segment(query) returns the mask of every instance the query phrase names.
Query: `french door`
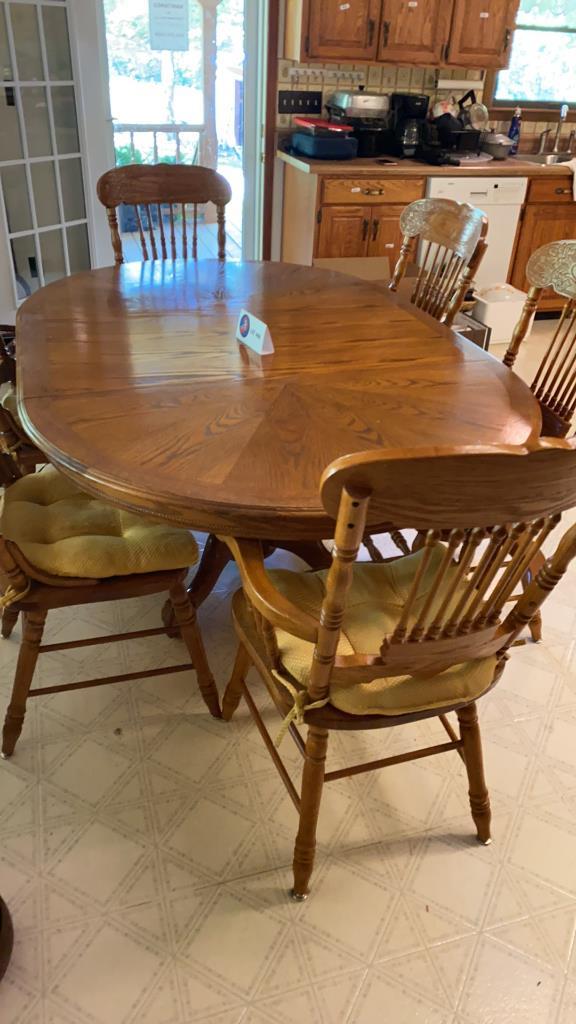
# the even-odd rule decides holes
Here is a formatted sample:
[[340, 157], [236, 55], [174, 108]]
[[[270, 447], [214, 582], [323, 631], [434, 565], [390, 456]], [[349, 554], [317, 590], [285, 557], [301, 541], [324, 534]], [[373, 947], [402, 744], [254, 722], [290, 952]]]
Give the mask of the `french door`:
[[[113, 262], [106, 219], [95, 195], [97, 178], [115, 163], [114, 131], [110, 109], [109, 76], [103, 0], [0, 0], [0, 322], [12, 322], [18, 304], [40, 287], [64, 275]], [[263, 178], [262, 149], [265, 87], [266, 5], [258, 0], [245, 0], [244, 38], [245, 44], [243, 110], [243, 168], [244, 180], [242, 257], [260, 258]]]
[[0, 179], [2, 198], [0, 214], [0, 286], [0, 316], [5, 321], [18, 304], [40, 287], [67, 274], [87, 269], [91, 263], [89, 225], [85, 197], [83, 160], [78, 117], [78, 93], [71, 47], [68, 0], [0, 0]]

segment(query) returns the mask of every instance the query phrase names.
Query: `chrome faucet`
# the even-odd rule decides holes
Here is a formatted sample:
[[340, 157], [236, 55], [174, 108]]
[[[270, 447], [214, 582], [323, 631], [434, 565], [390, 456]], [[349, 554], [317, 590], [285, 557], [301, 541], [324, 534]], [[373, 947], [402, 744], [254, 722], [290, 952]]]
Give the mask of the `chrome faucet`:
[[563, 124], [566, 120], [569, 108], [567, 104], [563, 104], [560, 109], [559, 119], [556, 128], [554, 142], [554, 146], [552, 152], [555, 156], [560, 153], [560, 141]]

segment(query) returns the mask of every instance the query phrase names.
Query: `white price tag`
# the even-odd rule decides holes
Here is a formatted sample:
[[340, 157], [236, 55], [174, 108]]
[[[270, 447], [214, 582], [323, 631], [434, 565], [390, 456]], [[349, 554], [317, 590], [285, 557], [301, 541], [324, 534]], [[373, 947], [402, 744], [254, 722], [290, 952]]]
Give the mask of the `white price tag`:
[[480, 15], [479, 15], [481, 19], [488, 19], [491, 13], [483, 11], [485, 12], [480, 12]]
[[236, 340], [259, 354], [269, 354], [274, 352], [274, 348], [269, 330], [266, 324], [254, 316], [244, 309], [241, 309], [236, 332]]
[[351, 5], [350, 3], [341, 3], [339, 6], [340, 11], [346, 11], [350, 9]]

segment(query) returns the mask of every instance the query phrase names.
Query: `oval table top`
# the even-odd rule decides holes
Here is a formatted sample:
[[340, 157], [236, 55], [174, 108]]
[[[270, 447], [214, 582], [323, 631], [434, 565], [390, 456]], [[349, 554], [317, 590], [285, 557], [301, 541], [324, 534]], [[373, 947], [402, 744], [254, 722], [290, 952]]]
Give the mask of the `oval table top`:
[[[17, 322], [20, 410], [28, 432], [53, 463], [88, 490], [123, 506], [148, 511], [201, 530], [247, 537], [313, 539], [330, 536], [331, 524], [321, 507], [318, 490], [321, 472], [336, 456], [381, 447], [523, 442], [540, 432], [540, 409], [527, 386], [495, 358], [394, 298], [384, 286], [319, 269], [288, 264], [161, 261], [101, 269], [63, 279], [38, 291], [21, 306]], [[259, 357], [235, 341], [237, 319], [243, 307], [268, 324], [276, 351]]]

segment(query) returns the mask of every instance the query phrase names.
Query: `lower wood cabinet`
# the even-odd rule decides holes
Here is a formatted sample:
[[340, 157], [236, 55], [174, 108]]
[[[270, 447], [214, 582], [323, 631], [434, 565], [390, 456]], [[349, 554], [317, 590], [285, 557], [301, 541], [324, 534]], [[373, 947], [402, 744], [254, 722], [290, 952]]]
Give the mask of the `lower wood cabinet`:
[[[576, 239], [576, 203], [563, 201], [529, 204], [525, 207], [522, 221], [510, 280], [514, 286], [524, 291], [529, 287], [525, 272], [527, 262], [534, 251], [547, 243], [564, 239]], [[543, 293], [540, 308], [551, 310], [561, 308], [562, 303], [552, 291]]]
[[346, 258], [387, 256], [392, 270], [398, 257], [402, 240], [399, 221], [404, 205], [381, 204], [373, 207], [346, 205], [325, 206], [320, 208], [319, 215], [320, 224], [315, 256], [319, 258]]

